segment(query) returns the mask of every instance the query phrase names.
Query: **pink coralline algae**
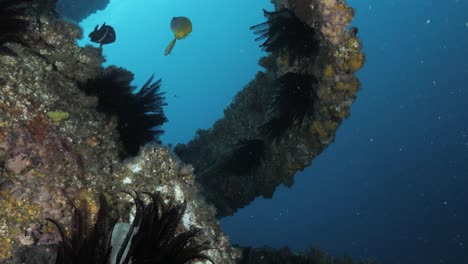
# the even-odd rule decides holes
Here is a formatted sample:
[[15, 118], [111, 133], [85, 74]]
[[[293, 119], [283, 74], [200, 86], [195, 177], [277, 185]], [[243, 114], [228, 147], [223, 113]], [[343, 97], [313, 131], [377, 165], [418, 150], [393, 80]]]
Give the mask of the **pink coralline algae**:
[[21, 173], [31, 162], [30, 161], [25, 154], [19, 154], [6, 161], [6, 166], [5, 164], [6, 169], [7, 169], [17, 174]]
[[[7, 228], [0, 231], [0, 238], [15, 236], [20, 245], [28, 245], [32, 241], [44, 244], [56, 243], [60, 239], [57, 232], [50, 232], [44, 222], [45, 217], [59, 219], [61, 223], [68, 224], [71, 220], [70, 205], [78, 196], [82, 195], [80, 184], [76, 181], [72, 186], [68, 183], [82, 174], [81, 160], [79, 156], [67, 142], [67, 139], [57, 133], [54, 129], [48, 128], [40, 139], [34, 136], [26, 126], [17, 126], [14, 130], [1, 140], [2, 158], [5, 169], [0, 182], [0, 224]], [[29, 228], [25, 231], [24, 223], [28, 223]]]

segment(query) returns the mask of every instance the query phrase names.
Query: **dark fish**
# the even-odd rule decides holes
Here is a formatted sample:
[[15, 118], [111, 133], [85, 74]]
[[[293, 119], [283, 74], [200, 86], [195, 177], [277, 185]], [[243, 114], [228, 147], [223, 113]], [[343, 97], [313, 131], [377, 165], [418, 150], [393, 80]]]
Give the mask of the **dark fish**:
[[98, 29], [99, 25], [96, 25], [94, 31], [89, 34], [89, 37], [91, 41], [96, 43], [100, 43], [100, 47], [102, 47], [102, 45], [112, 43], [116, 40], [116, 37], [115, 30], [110, 26], [105, 23]]

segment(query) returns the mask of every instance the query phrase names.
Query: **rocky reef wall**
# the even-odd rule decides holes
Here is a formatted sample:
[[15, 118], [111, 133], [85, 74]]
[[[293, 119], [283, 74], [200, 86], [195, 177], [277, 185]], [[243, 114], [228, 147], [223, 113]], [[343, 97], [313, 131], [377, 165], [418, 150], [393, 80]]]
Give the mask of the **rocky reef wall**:
[[[200, 229], [198, 240], [209, 241], [210, 249], [204, 252], [217, 263], [234, 263], [239, 251], [231, 248], [227, 238], [221, 231], [215, 217], [215, 209], [207, 205], [198, 190], [193, 173], [166, 148], [151, 144], [142, 149], [137, 157], [129, 158], [124, 161], [118, 156], [123, 147], [116, 129], [118, 119], [97, 112], [98, 97], [84, 95], [77, 84], [94, 78], [105, 70], [101, 65], [104, 60], [100, 49], [89, 46], [83, 48], [76, 45], [76, 41], [83, 33], [77, 25], [64, 22], [50, 12], [20, 18], [27, 22], [25, 32], [21, 31], [21, 40], [5, 33], [11, 40], [3, 44], [5, 48], [0, 54], [0, 262], [21, 263], [26, 261], [18, 255], [25, 247], [39, 250], [44, 246], [58, 244], [62, 239], [58, 230], [47, 218], [54, 220], [64, 228], [66, 234], [70, 234], [74, 217], [74, 207], [89, 213], [87, 221], [95, 219], [99, 208], [98, 194], [104, 194], [106, 199], [115, 209], [112, 213], [122, 222], [130, 223], [134, 201], [125, 192], [157, 192], [167, 201], [177, 204], [186, 201], [187, 205], [179, 230]], [[26, 5], [17, 8], [25, 14], [36, 13], [30, 10], [23, 9]], [[38, 254], [33, 254], [28, 261], [37, 261]]]
[[[322, 152], [334, 139], [336, 131], [343, 120], [349, 116], [351, 104], [355, 99], [360, 84], [355, 74], [364, 64], [364, 56], [361, 51], [361, 44], [357, 36], [357, 29], [348, 27], [355, 12], [342, 0], [286, 0], [274, 2], [278, 13], [268, 14], [272, 21], [267, 22], [271, 33], [266, 43], [273, 52], [258, 62], [266, 70], [257, 73], [256, 77], [237, 94], [231, 104], [225, 109], [223, 119], [217, 120], [209, 130], [199, 130], [193, 140], [187, 144], [176, 146], [175, 151], [185, 163], [190, 163], [195, 167], [198, 181], [203, 187], [203, 191], [209, 202], [215, 205], [220, 217], [234, 214], [237, 209], [245, 206], [259, 196], [270, 198], [279, 184], [292, 185], [295, 173], [310, 165], [313, 158]], [[291, 15], [290, 11], [300, 20], [298, 31], [313, 35], [313, 41], [318, 43], [317, 47], [307, 54], [292, 59], [290, 50], [275, 50], [274, 42], [267, 43], [272, 39], [281, 39], [282, 31], [271, 32], [276, 25], [275, 19], [290, 19]], [[288, 113], [293, 121], [281, 135], [271, 136], [275, 129], [274, 121], [286, 123], [275, 108], [294, 109], [295, 104], [304, 104], [303, 116], [299, 117], [297, 112]], [[308, 90], [313, 94], [306, 103], [300, 98], [303, 91], [297, 91], [299, 97], [280, 91], [283, 79], [292, 84], [288, 89]], [[245, 142], [256, 142], [257, 147], [249, 145]], [[304, 36], [304, 43], [309, 40], [310, 36]], [[302, 80], [309, 79], [315, 80], [308, 83]], [[307, 87], [300, 87], [302, 83], [307, 83]], [[258, 26], [260, 32], [267, 32]], [[287, 25], [291, 22], [278, 22]], [[307, 26], [311, 31], [302, 28]], [[247, 157], [242, 160], [239, 156]], [[294, 47], [300, 51], [301, 47]]]

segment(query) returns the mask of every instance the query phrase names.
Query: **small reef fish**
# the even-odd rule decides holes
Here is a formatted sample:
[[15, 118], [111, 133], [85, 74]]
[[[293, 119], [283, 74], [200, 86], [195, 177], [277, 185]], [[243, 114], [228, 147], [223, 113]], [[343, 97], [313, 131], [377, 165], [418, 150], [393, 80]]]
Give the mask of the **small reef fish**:
[[94, 31], [89, 34], [89, 37], [92, 42], [99, 43], [101, 48], [103, 44], [109, 44], [115, 42], [116, 38], [115, 30], [110, 26], [105, 23], [98, 29], [99, 25], [96, 25]]
[[170, 42], [165, 51], [164, 54], [166, 56], [171, 53], [171, 52], [175, 45], [176, 41], [184, 38], [188, 36], [192, 31], [192, 24], [190, 20], [186, 17], [173, 17], [170, 25], [172, 31], [174, 35], [174, 39]]

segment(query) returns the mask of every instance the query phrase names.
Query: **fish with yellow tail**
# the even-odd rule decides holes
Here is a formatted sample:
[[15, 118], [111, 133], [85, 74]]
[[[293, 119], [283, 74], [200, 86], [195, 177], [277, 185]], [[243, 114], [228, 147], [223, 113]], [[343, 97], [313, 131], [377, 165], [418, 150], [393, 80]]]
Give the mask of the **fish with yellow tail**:
[[171, 23], [171, 29], [174, 35], [174, 39], [170, 42], [165, 51], [164, 54], [166, 56], [171, 53], [171, 52], [175, 45], [176, 41], [184, 38], [188, 36], [192, 31], [192, 24], [190, 20], [186, 17], [173, 17]]

